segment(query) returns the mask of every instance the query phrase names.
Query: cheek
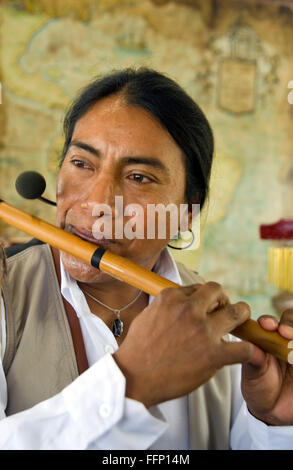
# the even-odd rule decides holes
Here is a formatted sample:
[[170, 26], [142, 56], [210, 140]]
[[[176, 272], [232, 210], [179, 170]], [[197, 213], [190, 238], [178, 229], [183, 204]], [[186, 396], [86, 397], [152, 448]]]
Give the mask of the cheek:
[[66, 179], [63, 175], [63, 169], [61, 169], [57, 180], [56, 191], [56, 197], [57, 207], [56, 220], [57, 226], [64, 228], [64, 223], [66, 207]]
[[63, 192], [64, 183], [62, 178], [59, 173], [59, 176], [57, 180], [56, 193], [57, 198], [61, 196]]
[[156, 239], [159, 243], [161, 242], [166, 243], [173, 237], [177, 234], [180, 223], [180, 204], [176, 204], [170, 201], [167, 201], [154, 204], [150, 204], [144, 208], [144, 235], [145, 239], [151, 240]]
[[70, 175], [70, 169], [65, 172], [65, 168], [60, 171], [58, 179], [56, 190], [57, 212], [56, 211], [57, 224], [59, 227], [64, 228], [66, 215], [68, 212], [75, 204], [80, 202], [80, 195], [82, 193], [79, 187], [78, 189], [78, 183], [73, 185]]

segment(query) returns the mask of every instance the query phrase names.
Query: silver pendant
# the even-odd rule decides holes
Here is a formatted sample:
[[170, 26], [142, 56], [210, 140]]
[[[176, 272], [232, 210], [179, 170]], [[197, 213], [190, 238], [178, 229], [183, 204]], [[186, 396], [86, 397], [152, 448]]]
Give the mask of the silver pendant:
[[112, 326], [112, 331], [114, 335], [114, 336], [119, 337], [122, 335], [123, 331], [123, 323], [120, 319], [120, 310], [115, 310], [114, 313], [115, 313], [117, 317], [114, 322]]
[[116, 318], [112, 326], [112, 331], [115, 337], [120, 337], [123, 332], [123, 322], [119, 319], [121, 318]]

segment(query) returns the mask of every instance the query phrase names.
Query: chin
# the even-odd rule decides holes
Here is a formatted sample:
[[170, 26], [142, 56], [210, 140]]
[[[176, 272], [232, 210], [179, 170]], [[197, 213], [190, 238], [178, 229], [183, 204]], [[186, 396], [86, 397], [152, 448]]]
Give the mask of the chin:
[[69, 274], [69, 275], [77, 281], [86, 283], [90, 283], [109, 280], [112, 277], [107, 274], [102, 272], [73, 256], [65, 252], [61, 252], [61, 258], [63, 265], [65, 269]]

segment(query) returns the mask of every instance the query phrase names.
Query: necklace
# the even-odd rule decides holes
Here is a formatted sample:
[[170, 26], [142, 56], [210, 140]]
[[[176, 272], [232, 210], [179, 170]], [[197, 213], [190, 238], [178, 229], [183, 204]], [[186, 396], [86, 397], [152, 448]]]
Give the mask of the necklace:
[[138, 299], [142, 292], [141, 290], [138, 295], [129, 303], [123, 307], [119, 309], [115, 309], [105, 304], [86, 291], [82, 290], [83, 292], [95, 301], [106, 308], [112, 311], [116, 316], [116, 318], [113, 323], [112, 327], [112, 331], [115, 337], [120, 337], [123, 332], [123, 323], [120, 318], [120, 312], [131, 306]]

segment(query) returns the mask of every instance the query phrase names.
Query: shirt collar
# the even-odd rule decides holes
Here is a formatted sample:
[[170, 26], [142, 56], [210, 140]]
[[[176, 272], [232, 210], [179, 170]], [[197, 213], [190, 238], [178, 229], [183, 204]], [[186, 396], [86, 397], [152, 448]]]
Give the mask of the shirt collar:
[[169, 280], [181, 285], [182, 281], [176, 264], [174, 259], [167, 248], [165, 248], [161, 253], [152, 271]]

